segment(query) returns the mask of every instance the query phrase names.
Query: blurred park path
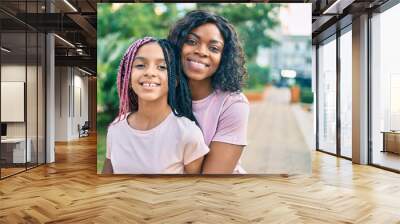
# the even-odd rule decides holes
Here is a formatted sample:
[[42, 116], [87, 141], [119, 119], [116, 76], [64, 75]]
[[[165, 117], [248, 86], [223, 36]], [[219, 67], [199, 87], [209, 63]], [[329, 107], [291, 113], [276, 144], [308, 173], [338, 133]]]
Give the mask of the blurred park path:
[[254, 173], [277, 174], [302, 174], [311, 172], [311, 156], [313, 129], [313, 119], [312, 112], [305, 111], [297, 104], [290, 104], [290, 90], [286, 88], [269, 87], [267, 91], [266, 97], [263, 101], [251, 102], [248, 132], [248, 145], [245, 149], [242, 156], [241, 163], [244, 169], [250, 174]]

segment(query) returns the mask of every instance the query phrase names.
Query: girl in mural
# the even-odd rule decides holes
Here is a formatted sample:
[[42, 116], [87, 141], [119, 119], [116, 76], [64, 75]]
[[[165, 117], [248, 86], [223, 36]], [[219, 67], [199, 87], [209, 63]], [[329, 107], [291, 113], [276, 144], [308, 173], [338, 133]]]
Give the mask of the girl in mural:
[[200, 128], [196, 125], [196, 121], [192, 112], [191, 101], [188, 86], [180, 68], [179, 57], [174, 48], [167, 40], [156, 40], [152, 38], [145, 38], [136, 41], [128, 48], [121, 61], [117, 80], [119, 99], [119, 114], [116, 120], [109, 126], [107, 136], [107, 147], [106, 158], [103, 173], [133, 174], [200, 173], [204, 155], [208, 153], [209, 149], [205, 144]]

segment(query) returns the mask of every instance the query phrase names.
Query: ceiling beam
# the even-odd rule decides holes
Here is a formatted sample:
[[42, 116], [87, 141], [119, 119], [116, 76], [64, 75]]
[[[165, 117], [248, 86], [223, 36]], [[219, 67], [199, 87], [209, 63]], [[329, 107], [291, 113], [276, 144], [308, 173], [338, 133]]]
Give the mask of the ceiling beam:
[[[83, 29], [85, 32], [90, 38], [87, 39], [96, 39], [96, 34], [97, 32], [95, 28], [88, 22], [86, 18], [79, 14], [67, 14], [67, 16]], [[96, 44], [91, 44], [94, 45]]]
[[323, 14], [342, 14], [345, 8], [346, 8], [354, 2], [356, 1], [354, 0], [337, 0], [331, 3], [325, 10], [324, 8]]
[[314, 33], [318, 31], [329, 21], [333, 18], [335, 17], [333, 16], [319, 16], [316, 21], [312, 23], [312, 33]]
[[55, 56], [55, 65], [58, 66], [75, 66], [86, 67], [92, 70], [92, 71], [96, 71], [97, 65], [97, 63], [96, 58], [88, 56]]

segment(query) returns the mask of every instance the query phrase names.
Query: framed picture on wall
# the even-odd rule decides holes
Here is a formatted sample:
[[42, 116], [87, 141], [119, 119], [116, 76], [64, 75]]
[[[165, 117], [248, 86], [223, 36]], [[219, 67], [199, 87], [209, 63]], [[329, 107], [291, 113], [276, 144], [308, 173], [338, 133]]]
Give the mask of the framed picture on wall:
[[25, 82], [1, 82], [1, 122], [24, 122], [24, 110], [25, 90]]

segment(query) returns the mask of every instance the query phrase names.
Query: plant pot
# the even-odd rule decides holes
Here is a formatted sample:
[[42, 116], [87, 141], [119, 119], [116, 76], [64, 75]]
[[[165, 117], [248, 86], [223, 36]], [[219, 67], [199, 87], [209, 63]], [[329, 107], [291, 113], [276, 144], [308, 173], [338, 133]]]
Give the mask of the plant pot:
[[290, 88], [291, 98], [290, 102], [293, 103], [298, 103], [300, 99], [300, 87], [298, 86], [293, 86]]
[[249, 102], [254, 102], [263, 100], [263, 93], [261, 92], [246, 92], [244, 93], [247, 98]]

